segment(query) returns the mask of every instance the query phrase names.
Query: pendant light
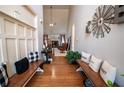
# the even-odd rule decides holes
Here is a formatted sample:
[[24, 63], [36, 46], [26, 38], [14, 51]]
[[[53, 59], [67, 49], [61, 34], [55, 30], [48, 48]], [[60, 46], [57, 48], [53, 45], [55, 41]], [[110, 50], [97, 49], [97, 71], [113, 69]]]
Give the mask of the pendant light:
[[50, 6], [50, 21], [49, 26], [51, 27], [55, 27], [53, 26], [57, 24], [55, 23], [53, 23], [53, 8], [54, 7]]
[[55, 26], [53, 24], [53, 20], [52, 16], [53, 18], [52, 11], [52, 6], [50, 6], [50, 22], [49, 26], [51, 27]]

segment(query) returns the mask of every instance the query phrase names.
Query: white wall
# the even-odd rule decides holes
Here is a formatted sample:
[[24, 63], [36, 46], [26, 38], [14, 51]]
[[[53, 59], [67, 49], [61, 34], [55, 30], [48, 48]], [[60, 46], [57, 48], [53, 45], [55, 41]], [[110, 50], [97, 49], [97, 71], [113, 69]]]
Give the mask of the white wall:
[[1, 60], [0, 61], [0, 63], [6, 63], [7, 65], [7, 69], [9, 77], [13, 75], [16, 72], [14, 63], [19, 60], [25, 57], [27, 57], [29, 52], [37, 51], [35, 49], [36, 45], [34, 45], [34, 44], [36, 40], [35, 33], [36, 32], [34, 27], [28, 25], [22, 22], [17, 20], [14, 18], [9, 16], [4, 13], [0, 12], [0, 59], [3, 59]]
[[[3, 62], [7, 63], [8, 72], [9, 76], [11, 76], [16, 72], [15, 70], [14, 63], [18, 60], [28, 55], [29, 52], [37, 51], [41, 52], [43, 39], [43, 24], [39, 21], [42, 20], [43, 22], [43, 13], [42, 6], [31, 6], [34, 11], [36, 12], [36, 16], [32, 15], [27, 9], [22, 6], [0, 6], [0, 11], [3, 11], [1, 12], [0, 13], [0, 63]], [[16, 15], [16, 18], [13, 14], [15, 11], [19, 13], [19, 15]], [[5, 14], [1, 13], [4, 12]], [[10, 17], [11, 15], [13, 17]], [[21, 21], [18, 21], [19, 19]], [[8, 16], [9, 14], [10, 16]], [[17, 18], [18, 20], [16, 20]], [[24, 22], [26, 23], [23, 23]]]
[[57, 35], [58, 34], [66, 34], [67, 33], [68, 19], [69, 13], [69, 9], [59, 9], [55, 8], [54, 10], [54, 8], [52, 9], [53, 19], [53, 24], [55, 21], [56, 24], [54, 28], [53, 29], [55, 30], [51, 31], [51, 28], [49, 26], [51, 14], [50, 13], [50, 9], [46, 8], [48, 9], [44, 9], [44, 33], [47, 34]]
[[16, 5], [0, 5], [0, 11], [5, 12], [7, 14], [17, 18], [18, 19], [25, 22], [26, 23], [32, 25], [30, 26], [34, 26], [34, 17], [27, 9], [26, 10], [24, 6]]
[[[35, 26], [37, 29], [37, 34], [36, 35], [37, 39], [37, 43], [36, 44], [38, 45], [38, 49], [39, 53], [41, 52], [43, 43], [43, 10], [43, 6], [39, 5], [33, 5], [31, 6], [34, 11], [36, 12], [37, 16], [35, 19]], [[40, 22], [41, 20], [42, 22], [42, 23]]]
[[18, 11], [20, 14], [20, 16], [16, 18], [20, 18], [18, 19], [25, 22], [30, 25], [31, 25], [36, 28], [36, 38], [37, 36], [36, 40], [36, 44], [34, 45], [36, 45], [36, 49], [40, 52], [42, 48], [43, 36], [43, 23], [41, 23], [40, 20], [43, 22], [43, 9], [42, 5], [32, 5], [30, 6], [36, 14], [36, 16], [33, 16], [30, 12], [25, 9], [25, 7], [16, 5], [11, 6], [13, 5], [8, 5], [10, 6], [6, 5], [8, 6], [0, 6], [1, 11], [2, 11], [12, 16], [14, 16], [14, 11]]
[[[106, 37], [97, 39], [92, 36], [92, 35], [88, 37], [85, 33], [85, 29], [87, 21], [91, 20], [93, 15], [94, 15], [95, 9], [98, 7], [96, 6], [90, 6], [84, 5], [86, 6], [74, 6], [71, 8], [70, 21], [70, 25], [69, 29], [71, 32], [71, 28], [72, 24], [75, 24], [75, 39], [76, 37], [75, 44], [75, 50], [81, 51], [83, 50], [91, 53], [104, 60], [106, 60], [110, 63], [117, 68], [117, 73], [115, 82], [119, 84], [120, 86], [124, 86], [124, 77], [121, 77], [120, 74], [124, 73], [124, 42], [123, 44], [124, 36], [124, 24], [113, 24], [111, 28], [112, 28], [111, 32], [109, 34], [105, 34], [105, 36]], [[68, 33], [70, 33], [69, 31]]]

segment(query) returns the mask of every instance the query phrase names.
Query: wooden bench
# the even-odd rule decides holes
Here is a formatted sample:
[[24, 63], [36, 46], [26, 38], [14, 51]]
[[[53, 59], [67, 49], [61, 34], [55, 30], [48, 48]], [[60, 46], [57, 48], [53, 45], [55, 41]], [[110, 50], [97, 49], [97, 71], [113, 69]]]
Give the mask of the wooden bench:
[[43, 63], [44, 62], [40, 60], [36, 62], [34, 62], [29, 64], [29, 67], [24, 73], [20, 74], [15, 74], [11, 77], [9, 78], [9, 82], [8, 87], [22, 87], [26, 86], [26, 85], [29, 81], [34, 75], [36, 72], [37, 68], [41, 66]]
[[88, 64], [80, 60], [77, 60], [77, 62], [83, 70], [83, 71], [88, 78], [92, 81], [95, 87], [107, 87], [106, 83], [104, 81], [101, 77], [99, 73], [98, 71], [98, 73], [93, 71], [89, 66]]

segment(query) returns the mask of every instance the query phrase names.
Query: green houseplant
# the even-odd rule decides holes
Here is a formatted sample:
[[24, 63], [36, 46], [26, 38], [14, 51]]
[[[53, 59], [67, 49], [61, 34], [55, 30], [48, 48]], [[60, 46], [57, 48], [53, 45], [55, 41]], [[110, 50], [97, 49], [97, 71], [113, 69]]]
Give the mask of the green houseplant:
[[75, 63], [77, 59], [81, 59], [81, 54], [77, 51], [68, 51], [66, 57], [68, 61], [68, 63], [73, 64]]
[[121, 74], [121, 76], [124, 76], [124, 74]]

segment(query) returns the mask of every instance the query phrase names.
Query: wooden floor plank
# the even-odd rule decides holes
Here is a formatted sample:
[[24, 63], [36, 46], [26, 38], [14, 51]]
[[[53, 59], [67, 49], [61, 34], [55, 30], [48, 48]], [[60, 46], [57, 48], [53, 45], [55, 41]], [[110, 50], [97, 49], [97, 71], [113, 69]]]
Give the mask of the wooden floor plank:
[[75, 65], [68, 64], [66, 58], [64, 57], [54, 57], [53, 62], [50, 64], [46, 64], [43, 66], [44, 70], [44, 73], [36, 73], [29, 83], [27, 84], [27, 88], [28, 86], [33, 87], [79, 87], [83, 86], [83, 81], [86, 77], [81, 76], [79, 72], [76, 72], [77, 66]]

